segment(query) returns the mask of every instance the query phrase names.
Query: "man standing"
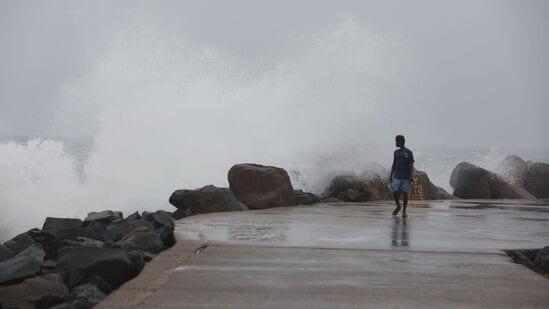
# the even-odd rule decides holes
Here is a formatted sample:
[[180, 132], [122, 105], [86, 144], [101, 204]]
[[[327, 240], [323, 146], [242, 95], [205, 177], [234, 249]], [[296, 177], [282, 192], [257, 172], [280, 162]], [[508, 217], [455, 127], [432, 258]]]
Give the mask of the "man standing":
[[406, 210], [408, 201], [408, 196], [411, 191], [411, 184], [413, 176], [413, 166], [414, 160], [412, 151], [405, 147], [405, 138], [401, 135], [397, 135], [395, 139], [397, 149], [394, 153], [394, 160], [392, 166], [389, 180], [394, 199], [397, 207], [393, 212], [393, 216], [397, 216], [401, 209], [400, 202], [400, 193], [402, 193], [403, 199], [403, 210], [402, 217], [407, 218]]

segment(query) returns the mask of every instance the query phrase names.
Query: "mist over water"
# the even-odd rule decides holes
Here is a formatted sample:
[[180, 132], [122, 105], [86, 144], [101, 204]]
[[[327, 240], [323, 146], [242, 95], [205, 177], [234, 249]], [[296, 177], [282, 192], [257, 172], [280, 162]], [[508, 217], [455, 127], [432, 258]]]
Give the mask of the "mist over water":
[[[111, 41], [93, 61], [86, 73], [67, 81], [60, 87], [54, 106], [56, 130], [75, 136], [91, 136], [89, 148], [68, 149], [75, 143], [46, 137], [23, 142], [5, 141], [0, 144], [0, 213], [3, 238], [32, 227], [40, 227], [46, 216], [83, 217], [87, 212], [106, 209], [121, 210], [126, 214], [138, 210], [172, 209], [166, 200], [175, 189], [200, 187], [207, 184], [227, 186], [227, 171], [235, 163], [251, 162], [284, 167], [291, 173], [294, 187], [320, 193], [333, 175], [343, 172], [362, 172], [369, 162], [375, 162], [387, 166], [391, 163], [394, 135], [404, 133], [416, 155], [417, 167], [428, 172], [435, 183], [448, 189], [448, 178], [455, 164], [469, 156], [471, 162], [485, 166], [506, 155], [505, 151], [485, 149], [475, 152], [468, 149], [414, 147], [414, 136], [407, 135], [406, 129], [411, 126], [409, 113], [390, 112], [409, 108], [396, 91], [403, 80], [413, 78], [407, 69], [406, 47], [396, 35], [369, 29], [346, 17], [321, 31], [301, 37], [288, 47], [287, 57], [276, 65], [262, 68], [251, 67], [217, 51], [197, 44], [177, 35], [140, 27], [129, 27], [114, 34]], [[525, 159], [547, 159], [543, 152], [525, 152]]]

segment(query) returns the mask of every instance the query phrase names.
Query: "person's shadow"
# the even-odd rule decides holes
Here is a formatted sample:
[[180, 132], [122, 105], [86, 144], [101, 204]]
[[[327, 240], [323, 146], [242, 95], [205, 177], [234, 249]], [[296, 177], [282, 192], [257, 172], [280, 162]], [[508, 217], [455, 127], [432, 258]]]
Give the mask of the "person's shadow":
[[393, 216], [393, 220], [391, 236], [391, 247], [409, 247], [409, 238], [407, 225], [406, 218], [394, 217]]

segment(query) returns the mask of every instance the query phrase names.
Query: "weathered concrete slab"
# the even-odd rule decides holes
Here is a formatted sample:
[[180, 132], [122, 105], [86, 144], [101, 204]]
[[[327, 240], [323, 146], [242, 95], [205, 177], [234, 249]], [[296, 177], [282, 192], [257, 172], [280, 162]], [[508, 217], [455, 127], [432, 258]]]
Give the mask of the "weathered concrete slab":
[[406, 220], [391, 217], [392, 203], [342, 205], [328, 205], [273, 209], [250, 212], [211, 214], [187, 218], [178, 222], [176, 229], [179, 241], [175, 247], [163, 253], [147, 265], [142, 274], [113, 293], [98, 308], [138, 307], [143, 308], [356, 308], [374, 307], [427, 308], [431, 307], [458, 308], [547, 308], [549, 304], [549, 281], [524, 267], [513, 263], [498, 249], [540, 247], [549, 244], [549, 208], [543, 203], [529, 203], [521, 201], [420, 202], [413, 205]]

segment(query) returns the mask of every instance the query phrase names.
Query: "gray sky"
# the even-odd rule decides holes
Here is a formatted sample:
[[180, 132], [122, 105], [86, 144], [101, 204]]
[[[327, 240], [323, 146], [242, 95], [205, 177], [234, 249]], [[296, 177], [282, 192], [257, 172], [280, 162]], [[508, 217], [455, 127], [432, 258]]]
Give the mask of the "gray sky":
[[[319, 31], [342, 16], [351, 16], [359, 25], [396, 36], [406, 49], [406, 64], [402, 75], [394, 85], [388, 102], [403, 101], [410, 107], [408, 111], [383, 109], [385, 113], [406, 113], [418, 123], [407, 131], [430, 144], [488, 145], [542, 147], [539, 143], [547, 139], [549, 106], [549, 1], [302, 1], [48, 1], [0, 0], [0, 136], [21, 135], [79, 135], [73, 131], [67, 133], [54, 124], [56, 120], [54, 104], [58, 98], [60, 87], [68, 81], [80, 78], [87, 73], [97, 57], [120, 29], [150, 27], [160, 32], [168, 32], [225, 54], [250, 69], [261, 71], [284, 62], [292, 45], [302, 36]], [[383, 121], [391, 121], [390, 117], [383, 116]]]

